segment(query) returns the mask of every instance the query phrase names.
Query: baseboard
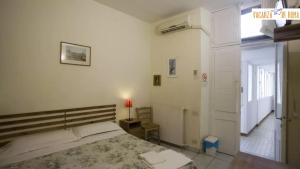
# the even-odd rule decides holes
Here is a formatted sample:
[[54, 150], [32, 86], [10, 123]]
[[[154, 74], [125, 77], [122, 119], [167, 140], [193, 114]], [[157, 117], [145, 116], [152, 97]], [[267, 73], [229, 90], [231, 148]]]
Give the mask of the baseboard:
[[188, 145], [179, 145], [172, 143], [162, 140], [161, 141], [162, 143], [172, 146], [179, 148], [184, 149], [198, 153], [200, 152], [204, 152], [203, 151], [202, 149], [197, 149], [199, 148], [192, 147]]
[[269, 113], [257, 124], [247, 133], [240, 133], [241, 136], [246, 136], [246, 137], [250, 135], [254, 130], [256, 128], [263, 123], [263, 120], [264, 122], [267, 118], [269, 116], [276, 111], [272, 110], [271, 111], [270, 113]]
[[249, 134], [245, 133], [240, 133], [241, 136], [247, 136]]
[[179, 145], [172, 143], [162, 140], [160, 140], [160, 142], [165, 144], [179, 148], [184, 148], [184, 145]]
[[241, 136], [246, 136], [246, 137], [250, 135], [253, 131], [254, 129], [258, 127], [258, 124], [257, 124], [247, 133], [241, 133]]
[[184, 149], [194, 152], [198, 153], [203, 152], [203, 150], [198, 148], [192, 147], [188, 145], [186, 145], [185, 144]]
[[267, 118], [269, 116], [276, 111], [272, 110], [270, 110], [272, 111], [268, 113], [257, 125], [257, 126], [261, 125], [262, 122], [263, 124], [263, 120], [264, 122]]

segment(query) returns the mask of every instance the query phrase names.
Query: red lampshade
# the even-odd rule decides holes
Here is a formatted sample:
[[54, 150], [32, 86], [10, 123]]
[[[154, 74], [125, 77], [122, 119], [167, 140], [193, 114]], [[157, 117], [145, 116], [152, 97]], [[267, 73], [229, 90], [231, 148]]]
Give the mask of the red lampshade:
[[132, 100], [130, 99], [126, 99], [125, 102], [125, 107], [129, 108], [132, 107]]

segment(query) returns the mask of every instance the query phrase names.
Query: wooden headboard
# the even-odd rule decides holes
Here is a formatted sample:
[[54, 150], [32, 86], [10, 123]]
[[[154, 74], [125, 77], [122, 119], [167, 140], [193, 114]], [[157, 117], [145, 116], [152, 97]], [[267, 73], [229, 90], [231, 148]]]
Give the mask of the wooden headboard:
[[70, 109], [56, 110], [36, 112], [16, 114], [0, 115], [0, 146], [5, 144], [15, 137], [24, 135], [53, 130], [62, 129], [89, 124], [92, 123], [108, 121], [115, 121], [116, 117], [116, 104], [106, 105], [89, 107], [75, 108]]

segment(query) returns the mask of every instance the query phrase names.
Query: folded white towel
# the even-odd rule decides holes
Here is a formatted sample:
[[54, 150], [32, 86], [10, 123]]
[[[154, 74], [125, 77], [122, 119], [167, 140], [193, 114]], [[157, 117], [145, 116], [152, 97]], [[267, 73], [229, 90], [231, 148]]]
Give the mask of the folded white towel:
[[177, 169], [182, 167], [192, 162], [191, 159], [188, 158], [184, 155], [172, 150], [166, 150], [159, 153], [162, 158], [166, 159], [166, 162], [158, 164], [153, 167], [156, 169]]
[[177, 151], [170, 150], [166, 150], [158, 153], [153, 151], [147, 153], [141, 154], [140, 155], [147, 165], [155, 169], [177, 169], [182, 167], [186, 165], [191, 162], [191, 160], [182, 154], [175, 152]]
[[159, 153], [152, 151], [142, 154], [140, 154], [140, 158], [141, 156], [143, 160], [144, 160], [151, 165], [153, 165], [165, 162], [166, 160], [159, 155]]

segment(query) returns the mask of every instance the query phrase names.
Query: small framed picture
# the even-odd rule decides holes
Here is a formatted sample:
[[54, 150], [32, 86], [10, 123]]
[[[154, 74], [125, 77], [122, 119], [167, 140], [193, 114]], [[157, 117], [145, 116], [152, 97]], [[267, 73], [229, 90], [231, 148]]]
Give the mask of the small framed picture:
[[168, 61], [168, 77], [176, 77], [176, 72], [177, 74], [176, 69], [176, 59], [174, 58], [169, 58]]
[[153, 86], [161, 86], [161, 75], [153, 75]]
[[90, 66], [91, 64], [91, 47], [87, 46], [69, 43], [65, 42], [61, 42], [60, 47], [60, 63], [63, 64], [67, 64], [85, 66]]

